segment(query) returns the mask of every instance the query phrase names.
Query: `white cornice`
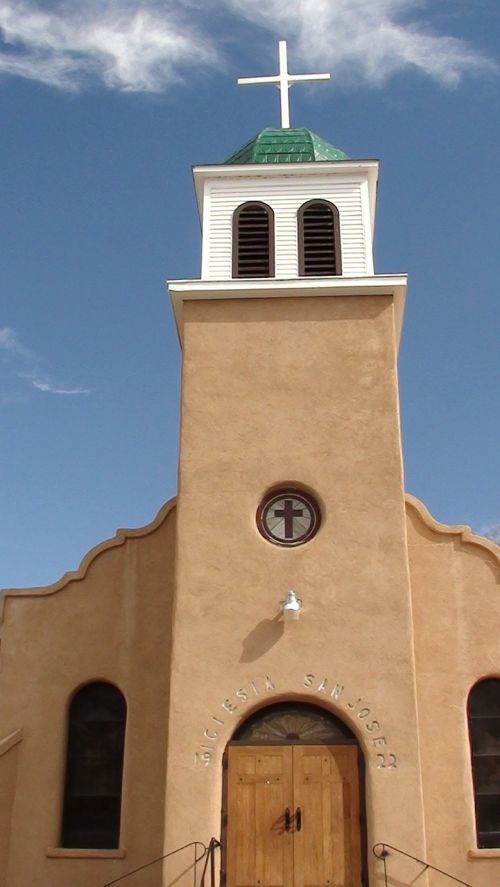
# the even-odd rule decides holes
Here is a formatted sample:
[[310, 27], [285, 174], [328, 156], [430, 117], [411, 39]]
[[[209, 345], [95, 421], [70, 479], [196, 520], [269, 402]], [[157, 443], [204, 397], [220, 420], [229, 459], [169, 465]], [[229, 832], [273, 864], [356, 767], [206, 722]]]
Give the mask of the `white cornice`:
[[351, 278], [345, 277], [277, 279], [276, 278], [214, 281], [197, 279], [168, 281], [167, 285], [175, 317], [179, 338], [182, 344], [183, 312], [183, 302], [193, 300], [213, 300], [265, 298], [343, 296], [391, 296], [394, 300], [395, 310], [396, 340], [399, 347], [407, 286], [407, 275], [375, 275], [368, 277]]
[[374, 222], [379, 165], [379, 161], [375, 159], [366, 160], [322, 161], [284, 164], [247, 164], [209, 165], [193, 167], [193, 175], [200, 219], [203, 217], [203, 199], [205, 182], [220, 179], [253, 178], [268, 178], [283, 179], [306, 175], [310, 177], [317, 176], [351, 176], [361, 175], [368, 180], [372, 222], [374, 228]]

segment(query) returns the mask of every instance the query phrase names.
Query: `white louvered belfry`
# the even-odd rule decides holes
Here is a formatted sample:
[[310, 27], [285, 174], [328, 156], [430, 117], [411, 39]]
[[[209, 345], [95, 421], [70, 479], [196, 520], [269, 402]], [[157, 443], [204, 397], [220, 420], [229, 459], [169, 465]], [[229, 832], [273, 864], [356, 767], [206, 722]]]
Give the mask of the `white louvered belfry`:
[[340, 161], [342, 162], [284, 164], [278, 169], [268, 164], [257, 164], [237, 166], [199, 167], [194, 171], [203, 232], [201, 279], [206, 280], [228, 280], [232, 278], [233, 217], [236, 208], [248, 201], [258, 201], [268, 204], [274, 212], [275, 279], [290, 279], [299, 277], [297, 213], [303, 204], [311, 200], [325, 200], [334, 204], [339, 212], [343, 277], [373, 276], [373, 230], [376, 184], [378, 168], [376, 161]]
[[194, 167], [193, 174], [202, 231], [201, 278], [168, 282], [180, 343], [184, 340], [184, 307], [188, 302], [259, 299], [380, 296], [392, 299], [397, 345], [400, 339], [407, 283], [406, 275], [379, 275], [374, 272], [373, 245], [379, 163], [373, 159], [352, 159], [342, 150], [306, 128], [291, 128], [288, 99], [290, 86], [301, 81], [327, 79], [327, 74], [289, 74], [285, 42], [281, 40], [279, 51], [279, 74], [239, 79], [240, 83], [279, 86], [281, 100], [281, 128], [266, 127], [246, 142], [223, 163]]

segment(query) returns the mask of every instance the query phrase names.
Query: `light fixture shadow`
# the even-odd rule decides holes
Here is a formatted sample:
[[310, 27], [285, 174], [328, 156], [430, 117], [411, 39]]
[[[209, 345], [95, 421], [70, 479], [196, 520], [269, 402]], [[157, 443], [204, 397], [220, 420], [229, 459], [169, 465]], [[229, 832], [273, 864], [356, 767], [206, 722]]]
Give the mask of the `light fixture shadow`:
[[281, 618], [281, 614], [279, 611], [273, 619], [265, 619], [260, 621], [249, 633], [243, 640], [242, 651], [239, 661], [243, 663], [248, 662], [254, 662], [267, 652], [279, 641], [283, 634], [284, 630], [284, 624]]

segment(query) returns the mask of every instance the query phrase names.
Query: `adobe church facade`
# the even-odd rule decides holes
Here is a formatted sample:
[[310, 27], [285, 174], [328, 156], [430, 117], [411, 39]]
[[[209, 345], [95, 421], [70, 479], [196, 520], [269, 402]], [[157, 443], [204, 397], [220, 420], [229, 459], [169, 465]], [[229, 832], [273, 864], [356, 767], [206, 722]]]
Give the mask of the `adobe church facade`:
[[[103, 887], [140, 868], [122, 883], [141, 887], [199, 884], [203, 861], [193, 864], [196, 845], [162, 861], [158, 858], [192, 842], [221, 842], [215, 853], [217, 882], [232, 887], [354, 887], [413, 883], [423, 866], [404, 854], [426, 861], [472, 887], [495, 887], [500, 881], [500, 560], [498, 547], [461, 526], [443, 526], [404, 490], [396, 365], [406, 289], [406, 276], [374, 273], [372, 249], [378, 162], [352, 159], [308, 130], [285, 128], [262, 132], [224, 163], [193, 170], [203, 230], [201, 279], [170, 282], [169, 289], [183, 351], [179, 497], [165, 505], [153, 522], [140, 530], [123, 530], [91, 551], [77, 570], [49, 587], [4, 593], [0, 630], [0, 887]], [[454, 883], [428, 869], [418, 884]]]

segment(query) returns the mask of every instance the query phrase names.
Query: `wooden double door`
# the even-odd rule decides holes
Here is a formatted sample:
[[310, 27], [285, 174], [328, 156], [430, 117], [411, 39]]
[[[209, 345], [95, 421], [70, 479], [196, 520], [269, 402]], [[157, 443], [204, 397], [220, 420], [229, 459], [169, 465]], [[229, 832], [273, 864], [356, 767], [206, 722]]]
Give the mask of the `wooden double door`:
[[361, 849], [358, 750], [356, 746], [326, 745], [243, 746], [235, 745], [228, 748], [226, 860], [227, 887], [361, 887]]

